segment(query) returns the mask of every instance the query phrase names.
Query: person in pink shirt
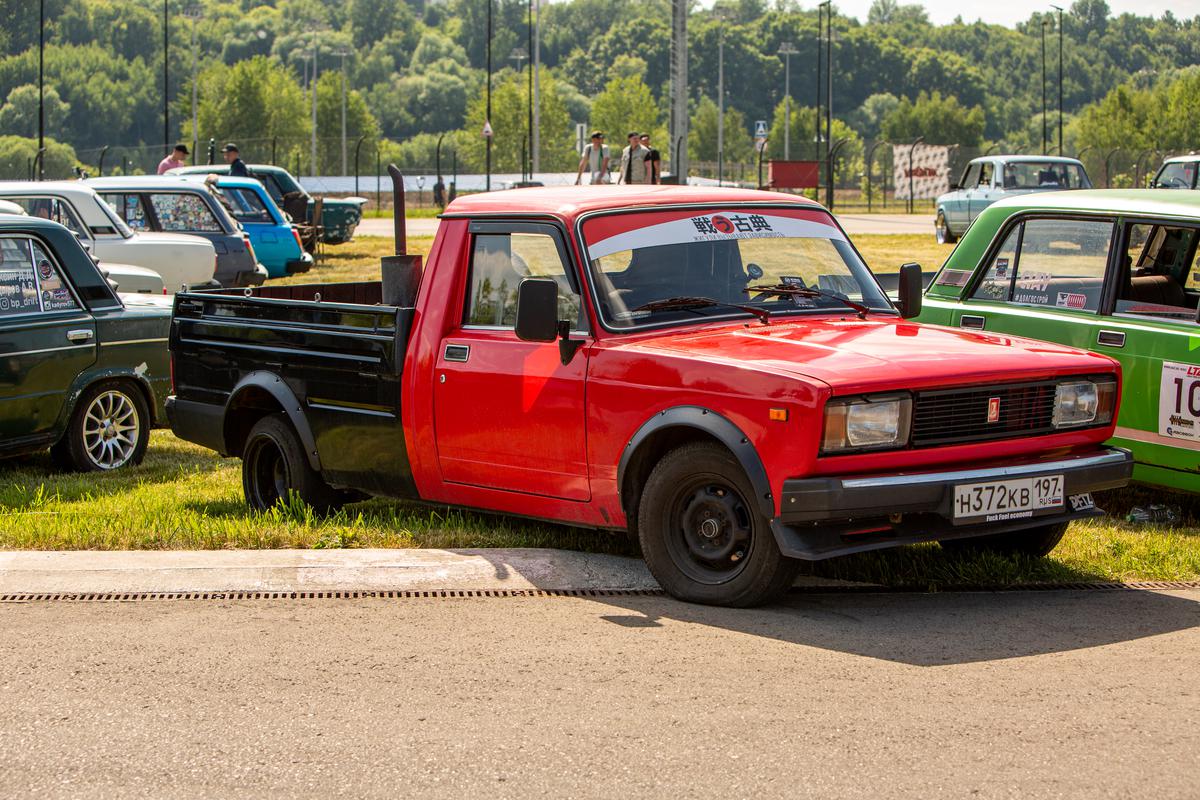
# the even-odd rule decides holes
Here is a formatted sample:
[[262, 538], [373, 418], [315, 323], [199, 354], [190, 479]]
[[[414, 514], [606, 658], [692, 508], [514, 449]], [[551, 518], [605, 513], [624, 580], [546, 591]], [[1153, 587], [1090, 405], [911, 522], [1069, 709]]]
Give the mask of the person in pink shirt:
[[189, 151], [185, 144], [180, 143], [175, 145], [172, 153], [163, 159], [159, 164], [157, 168], [157, 174], [161, 175], [171, 169], [184, 166], [186, 165], [186, 158], [189, 154]]

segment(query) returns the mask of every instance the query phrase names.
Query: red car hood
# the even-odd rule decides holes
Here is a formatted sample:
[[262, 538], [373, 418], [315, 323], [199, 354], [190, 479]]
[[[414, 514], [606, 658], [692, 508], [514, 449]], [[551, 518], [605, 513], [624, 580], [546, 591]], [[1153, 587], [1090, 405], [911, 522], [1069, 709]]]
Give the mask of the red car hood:
[[1050, 378], [1062, 375], [1118, 371], [1116, 362], [1106, 356], [1033, 340], [888, 319], [821, 319], [779, 322], [678, 332], [630, 343], [631, 347], [675, 353], [711, 362], [814, 378], [834, 388], [837, 393], [997, 383]]

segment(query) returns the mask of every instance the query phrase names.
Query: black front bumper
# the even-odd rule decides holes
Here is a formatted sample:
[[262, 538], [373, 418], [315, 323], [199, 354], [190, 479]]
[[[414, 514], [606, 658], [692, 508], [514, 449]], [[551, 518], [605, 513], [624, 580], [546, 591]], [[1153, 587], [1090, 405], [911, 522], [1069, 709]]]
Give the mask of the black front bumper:
[[307, 252], [303, 252], [300, 258], [288, 261], [285, 266], [285, 270], [288, 275], [292, 275], [302, 273], [306, 273], [312, 269], [314, 262], [313, 256]]
[[[1088, 453], [1060, 458], [1003, 462], [983, 468], [935, 472], [796, 479], [784, 481], [780, 516], [771, 523], [781, 550], [789, 557], [817, 560], [850, 553], [927, 541], [967, 538], [1034, 527], [1101, 514], [1094, 506], [1074, 510], [1071, 498], [1127, 485], [1133, 471], [1133, 457], [1129, 452], [1115, 448], [1102, 448]], [[1064, 510], [1015, 518], [955, 523], [953, 510], [955, 486], [988, 481], [1063, 475]]]

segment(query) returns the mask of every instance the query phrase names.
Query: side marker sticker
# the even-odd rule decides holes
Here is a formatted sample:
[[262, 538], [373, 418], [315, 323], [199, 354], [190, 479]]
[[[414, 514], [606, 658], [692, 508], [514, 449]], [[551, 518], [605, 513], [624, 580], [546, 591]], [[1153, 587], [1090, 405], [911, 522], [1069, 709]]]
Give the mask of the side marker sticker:
[[1160, 435], [1175, 439], [1200, 441], [1200, 366], [1195, 365], [1164, 361], [1160, 378], [1158, 426]]

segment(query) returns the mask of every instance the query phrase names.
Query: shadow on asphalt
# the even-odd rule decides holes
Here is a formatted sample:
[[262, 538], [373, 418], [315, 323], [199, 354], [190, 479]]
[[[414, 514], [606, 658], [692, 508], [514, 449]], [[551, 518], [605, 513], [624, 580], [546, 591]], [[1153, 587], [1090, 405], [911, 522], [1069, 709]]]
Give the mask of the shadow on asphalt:
[[667, 621], [702, 625], [793, 644], [919, 666], [939, 666], [1067, 652], [1143, 639], [1200, 626], [1200, 603], [1196, 598], [1166, 595], [1147, 591], [1008, 591], [998, 592], [926, 594], [848, 593], [792, 594], [777, 606], [755, 609], [726, 609], [687, 604], [663, 597], [602, 597], [594, 600], [615, 610], [599, 612], [602, 619], [624, 627], [648, 629], [645, 635], [651, 635]]

